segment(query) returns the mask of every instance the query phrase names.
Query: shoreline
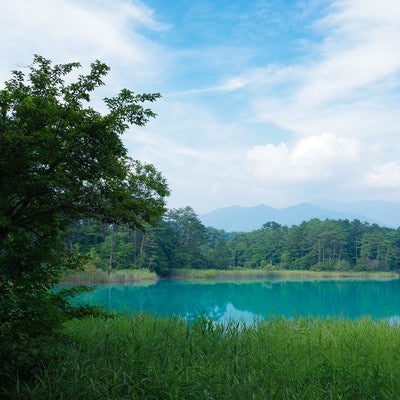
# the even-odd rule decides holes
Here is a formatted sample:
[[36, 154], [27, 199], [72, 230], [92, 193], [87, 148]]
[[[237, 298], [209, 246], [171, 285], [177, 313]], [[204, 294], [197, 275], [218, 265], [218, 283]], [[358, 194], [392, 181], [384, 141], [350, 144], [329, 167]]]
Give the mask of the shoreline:
[[[193, 270], [177, 271], [167, 280], [190, 280], [199, 281], [201, 280], [234, 281], [268, 279], [283, 281], [288, 281], [307, 280], [311, 281], [328, 280], [390, 280], [399, 279], [399, 274], [395, 272], [372, 272], [364, 271], [358, 272], [345, 271], [341, 272], [337, 271], [312, 271], [290, 270], [279, 270], [275, 271], [267, 270], [241, 270], [201, 270], [197, 271]], [[208, 272], [204, 275], [203, 271]]]
[[155, 283], [161, 280], [217, 281], [219, 282], [267, 279], [286, 281], [295, 280], [389, 280], [399, 279], [400, 275], [396, 272], [388, 272], [380, 271], [376, 272], [362, 271], [353, 272], [351, 271], [313, 271], [291, 270], [246, 269], [214, 270], [174, 270], [170, 276], [166, 278], [160, 278], [153, 272], [144, 269], [140, 270], [120, 270], [108, 272], [103, 270], [87, 271], [70, 271], [60, 278], [60, 284], [93, 284], [116, 283]]

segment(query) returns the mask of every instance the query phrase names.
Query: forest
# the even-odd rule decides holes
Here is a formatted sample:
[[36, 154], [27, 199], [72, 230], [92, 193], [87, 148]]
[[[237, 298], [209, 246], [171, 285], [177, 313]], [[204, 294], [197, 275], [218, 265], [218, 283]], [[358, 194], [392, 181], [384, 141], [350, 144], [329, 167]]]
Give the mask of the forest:
[[117, 269], [139, 269], [146, 268], [163, 277], [168, 276], [175, 269], [194, 269], [265, 268], [273, 270], [354, 271], [395, 271], [399, 269], [400, 261], [400, 229], [389, 228], [356, 220], [324, 220], [314, 219], [288, 227], [269, 220], [258, 229], [251, 232], [227, 232], [204, 226], [192, 208], [187, 207], [178, 209], [170, 209], [156, 226], [149, 226], [145, 229], [133, 229], [125, 225], [102, 223], [92, 219], [79, 220], [72, 224], [64, 238], [65, 247], [84, 258], [84, 268], [88, 270], [101, 269], [109, 271]]

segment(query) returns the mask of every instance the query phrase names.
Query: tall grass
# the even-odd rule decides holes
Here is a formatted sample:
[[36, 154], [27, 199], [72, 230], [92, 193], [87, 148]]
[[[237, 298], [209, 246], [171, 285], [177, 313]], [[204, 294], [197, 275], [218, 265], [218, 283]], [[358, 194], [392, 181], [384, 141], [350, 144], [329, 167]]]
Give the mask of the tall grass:
[[347, 271], [319, 271], [297, 270], [273, 270], [266, 268], [251, 269], [245, 268], [234, 268], [226, 270], [208, 269], [175, 269], [171, 271], [171, 279], [216, 279], [220, 280], [232, 279], [277, 278], [283, 280], [301, 280], [346, 279], [363, 279], [385, 280], [398, 279], [399, 274], [395, 272], [371, 272], [365, 271], [361, 272]]
[[58, 345], [54, 362], [42, 370], [34, 384], [17, 388], [11, 398], [20, 399], [179, 399], [308, 399], [400, 399], [400, 328], [386, 322], [367, 319], [356, 321], [340, 319], [317, 320], [302, 318], [291, 319], [277, 318], [256, 322], [250, 326], [232, 322], [224, 325], [200, 318], [192, 326], [177, 318], [156, 318], [141, 314], [131, 318], [119, 317], [107, 320], [96, 318], [66, 323], [63, 342]]
[[153, 281], [157, 281], [158, 279], [157, 275], [153, 272], [151, 272], [147, 269], [128, 269], [114, 270], [109, 273], [106, 271], [98, 269], [94, 269], [92, 270], [74, 270], [66, 271], [61, 278], [61, 282], [74, 284], [81, 283], [115, 283], [134, 282]]
[[[390, 272], [348, 272], [328, 271], [324, 272], [293, 270], [284, 270], [256, 269], [237, 268], [228, 270], [206, 269], [176, 269], [171, 271], [170, 279], [182, 279], [187, 280], [194, 279], [198, 280], [203, 279], [208, 280], [213, 279], [224, 280], [228, 280], [264, 278], [278, 278], [282, 280], [316, 279], [320, 280], [325, 279], [394, 279], [399, 277], [398, 273]], [[61, 282], [65, 284], [98, 283], [150, 282], [154, 282], [159, 279], [155, 272], [151, 272], [147, 269], [125, 269], [108, 271], [97, 269], [89, 269], [85, 270], [74, 270], [66, 271], [61, 278]]]

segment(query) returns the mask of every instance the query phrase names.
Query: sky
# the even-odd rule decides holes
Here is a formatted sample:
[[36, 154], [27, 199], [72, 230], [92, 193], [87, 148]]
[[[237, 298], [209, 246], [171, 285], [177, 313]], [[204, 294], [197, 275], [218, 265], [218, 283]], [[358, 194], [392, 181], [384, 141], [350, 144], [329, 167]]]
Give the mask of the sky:
[[222, 207], [234, 205], [253, 206], [264, 204], [280, 208], [321, 199], [336, 201], [385, 200], [400, 203], [400, 1], [391, 0], [172, 0], [3, 0], [0, 16], [0, 88], [14, 69], [24, 69], [31, 64], [34, 54], [39, 54], [57, 63], [80, 61], [83, 74], [90, 63], [98, 59], [110, 66], [111, 70], [94, 101], [102, 109], [101, 98], [113, 96], [126, 87], [138, 93], [161, 93], [162, 98], [151, 106], [158, 116], [144, 127], [133, 127], [122, 137], [131, 157], [154, 164], [167, 180], [170, 188], [169, 208], [191, 207], [200, 214]]

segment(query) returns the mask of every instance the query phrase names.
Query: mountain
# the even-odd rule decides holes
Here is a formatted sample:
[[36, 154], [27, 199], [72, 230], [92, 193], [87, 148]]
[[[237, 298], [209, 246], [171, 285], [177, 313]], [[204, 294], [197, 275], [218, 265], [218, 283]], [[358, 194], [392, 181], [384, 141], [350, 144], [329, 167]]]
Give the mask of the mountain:
[[233, 206], [217, 209], [206, 214], [199, 215], [199, 218], [205, 226], [211, 226], [217, 229], [222, 229], [228, 232], [245, 231], [249, 231], [260, 228], [263, 224], [269, 220], [269, 216], [275, 215], [277, 209], [264, 205], [260, 205], [255, 207], [249, 207]]
[[273, 221], [288, 226], [297, 225], [304, 221], [307, 221], [313, 218], [317, 218], [321, 220], [330, 219], [346, 219], [351, 220], [358, 219], [363, 222], [376, 223], [383, 226], [394, 227], [400, 226], [400, 204], [385, 202], [373, 202], [373, 201], [357, 203], [335, 203], [321, 200], [318, 205], [307, 203], [301, 203], [290, 207], [279, 209], [265, 205], [261, 205], [254, 207], [249, 207], [233, 206], [217, 209], [205, 214], [199, 215], [199, 218], [204, 225], [213, 227], [217, 229], [222, 229], [228, 232], [246, 232], [261, 228], [266, 222]]
[[386, 201], [371, 201], [373, 200], [355, 202], [351, 203], [339, 202], [335, 202], [327, 200], [321, 200], [313, 202], [313, 203], [319, 206], [331, 209], [332, 210], [344, 212], [356, 212], [367, 216], [372, 220], [377, 221], [378, 224], [389, 227], [398, 228], [400, 225], [400, 204]]

